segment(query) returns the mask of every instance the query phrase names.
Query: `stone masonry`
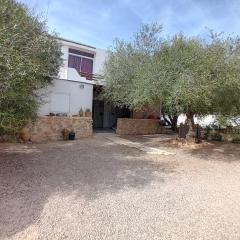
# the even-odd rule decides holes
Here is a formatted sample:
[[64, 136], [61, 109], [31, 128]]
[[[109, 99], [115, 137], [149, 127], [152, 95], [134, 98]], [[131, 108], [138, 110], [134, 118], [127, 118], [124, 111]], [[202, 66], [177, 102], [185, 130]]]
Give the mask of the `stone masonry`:
[[24, 141], [41, 142], [55, 140], [62, 140], [63, 138], [62, 133], [63, 129], [68, 129], [69, 131], [74, 130], [76, 139], [82, 138], [83, 137], [87, 137], [91, 136], [93, 132], [92, 127], [92, 118], [86, 117], [70, 117], [46, 116], [44, 117], [38, 117], [35, 122], [29, 124], [22, 130], [20, 134], [20, 138]]
[[151, 134], [155, 134], [162, 133], [162, 128], [160, 125], [159, 120], [151, 119], [141, 119], [123, 118], [119, 118], [117, 124], [117, 134], [122, 135], [138, 135]]

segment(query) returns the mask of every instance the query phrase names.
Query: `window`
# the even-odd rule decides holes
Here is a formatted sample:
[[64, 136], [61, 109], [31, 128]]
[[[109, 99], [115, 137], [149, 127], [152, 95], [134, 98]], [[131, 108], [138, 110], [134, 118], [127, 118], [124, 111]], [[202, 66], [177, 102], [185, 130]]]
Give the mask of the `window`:
[[93, 62], [94, 54], [89, 53], [73, 49], [69, 49], [68, 67], [73, 68], [74, 68], [81, 74], [79, 75], [83, 76], [87, 78], [85, 79], [92, 80], [93, 66]]

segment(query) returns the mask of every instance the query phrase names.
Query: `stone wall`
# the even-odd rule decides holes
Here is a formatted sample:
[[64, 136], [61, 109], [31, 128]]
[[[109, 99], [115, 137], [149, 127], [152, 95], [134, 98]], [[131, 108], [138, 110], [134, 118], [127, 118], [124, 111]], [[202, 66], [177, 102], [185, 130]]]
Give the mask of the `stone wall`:
[[64, 117], [47, 116], [43, 117], [38, 117], [36, 121], [32, 123], [29, 123], [20, 133], [18, 137], [24, 141], [41, 142], [55, 140], [63, 140], [62, 131], [63, 129], [74, 130], [76, 139], [84, 137], [88, 137], [92, 135], [92, 119], [87, 117]]
[[159, 119], [160, 113], [160, 106], [156, 106], [158, 107], [147, 107], [143, 108], [140, 110], [133, 110], [132, 117], [135, 119]]
[[123, 118], [119, 118], [117, 124], [117, 134], [122, 135], [136, 135], [153, 134], [162, 133], [162, 128], [159, 123], [159, 120], [151, 119], [141, 119]]

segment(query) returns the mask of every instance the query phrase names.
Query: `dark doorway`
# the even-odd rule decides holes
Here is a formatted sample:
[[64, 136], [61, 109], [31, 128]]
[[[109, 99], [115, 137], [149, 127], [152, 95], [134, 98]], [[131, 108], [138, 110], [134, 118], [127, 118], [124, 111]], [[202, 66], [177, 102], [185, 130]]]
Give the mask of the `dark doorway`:
[[101, 86], [96, 86], [95, 84], [93, 91], [93, 128], [98, 130], [111, 129], [116, 129], [117, 121], [118, 118], [127, 118], [131, 117], [131, 111], [128, 110], [130, 109], [125, 108], [121, 108], [113, 106], [110, 102], [105, 102], [99, 98], [101, 92], [103, 87]]
[[104, 102], [99, 100], [93, 100], [93, 128], [103, 128], [104, 112]]

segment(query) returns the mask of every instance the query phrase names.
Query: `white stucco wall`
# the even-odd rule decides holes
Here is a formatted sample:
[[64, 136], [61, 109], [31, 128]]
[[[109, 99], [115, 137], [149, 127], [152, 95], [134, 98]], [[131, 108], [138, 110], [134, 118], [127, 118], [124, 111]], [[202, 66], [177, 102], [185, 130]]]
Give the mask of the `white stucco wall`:
[[[94, 72], [95, 74], [104, 75], [104, 64], [107, 58], [108, 53], [107, 52], [106, 50], [102, 49], [96, 49], [95, 60], [94, 68]], [[105, 84], [105, 80], [103, 79], [99, 80], [96, 83], [100, 85], [104, 85]]]
[[62, 48], [61, 48], [63, 55], [62, 54], [63, 62], [63, 63], [60, 69], [58, 77], [62, 79], [66, 79], [78, 81], [83, 81], [85, 78], [80, 77], [78, 73], [74, 73], [71, 69], [68, 68], [68, 49], [71, 48], [87, 52], [94, 54], [93, 67], [93, 73], [96, 74], [103, 74], [103, 71], [104, 63], [107, 57], [107, 51], [103, 49], [91, 47], [88, 47], [83, 45], [65, 41], [60, 40], [61, 45], [62, 43]]
[[69, 114], [74, 115], [78, 114], [81, 107], [85, 111], [87, 107], [92, 111], [93, 86], [93, 85], [85, 83], [76, 82], [65, 80], [59, 79], [55, 79], [52, 86], [48, 87], [44, 92], [45, 95], [44, 100], [45, 104], [42, 105], [39, 110], [39, 115], [42, 116], [48, 115], [50, 112], [59, 113], [65, 113], [65, 112]]
[[63, 62], [58, 75], [56, 79], [53, 81], [53, 85], [48, 87], [44, 92], [44, 100], [45, 104], [42, 105], [39, 110], [39, 115], [42, 116], [47, 115], [51, 112], [58, 113], [67, 113], [73, 115], [78, 114], [81, 107], [84, 111], [88, 107], [92, 112], [93, 94], [93, 85], [97, 83], [80, 76], [76, 69], [72, 68], [68, 68], [68, 56], [69, 52], [68, 49], [72, 48], [94, 54], [93, 67], [93, 74], [103, 74], [103, 67], [105, 60], [107, 56], [107, 51], [103, 49], [98, 49], [93, 47], [66, 41], [64, 40], [58, 40], [62, 46], [61, 48], [63, 55], [62, 54]]
[[70, 80], [84, 83], [93, 84], [94, 84], [94, 81], [90, 80], [88, 80], [84, 77], [81, 77], [80, 75], [75, 68], [68, 68], [67, 70], [67, 74], [68, 78], [66, 79]]
[[63, 61], [59, 71], [58, 77], [62, 79], [67, 79], [67, 75], [68, 63], [68, 47], [64, 45], [62, 45], [61, 50], [63, 55], [62, 56]]
[[63, 55], [62, 54], [63, 62], [63, 63], [60, 69], [59, 76], [60, 77], [58, 78], [75, 80], [76, 79], [71, 79], [72, 77], [73, 76], [69, 75], [68, 66], [68, 49], [71, 48], [76, 49], [82, 51], [88, 52], [94, 54], [93, 67], [93, 73], [98, 73], [100, 72], [102, 67], [103, 67], [103, 63], [105, 60], [105, 53], [106, 51], [102, 49], [97, 49], [93, 47], [88, 47], [84, 45], [74, 43], [66, 41], [60, 40], [59, 41], [62, 46], [61, 48]]
[[95, 57], [94, 72], [94, 73], [99, 74], [103, 74], [103, 70], [105, 61], [107, 57], [107, 52], [106, 50], [97, 48], [96, 50]]
[[[210, 124], [213, 124], [215, 120], [216, 119], [214, 115], [209, 115], [201, 118], [199, 117], [194, 117], [194, 121], [198, 124], [199, 124], [204, 127]], [[183, 123], [184, 123], [186, 119], [186, 115], [185, 114], [181, 114], [178, 118], [178, 124]]]

